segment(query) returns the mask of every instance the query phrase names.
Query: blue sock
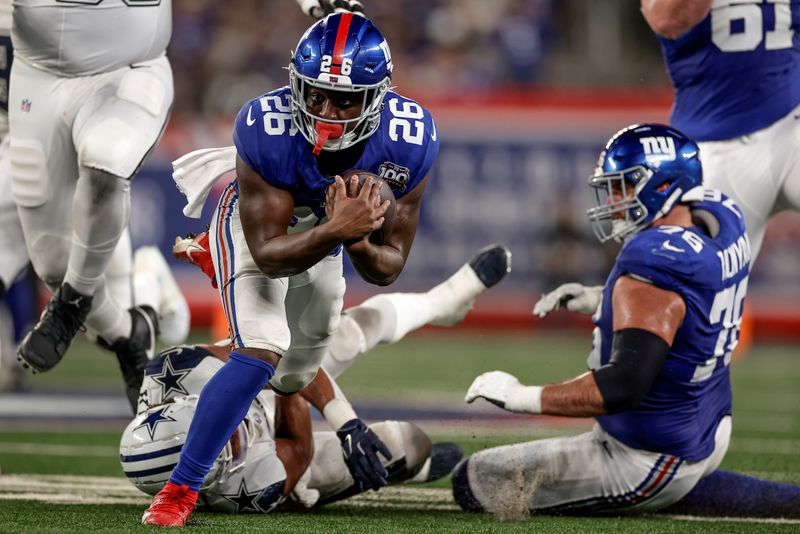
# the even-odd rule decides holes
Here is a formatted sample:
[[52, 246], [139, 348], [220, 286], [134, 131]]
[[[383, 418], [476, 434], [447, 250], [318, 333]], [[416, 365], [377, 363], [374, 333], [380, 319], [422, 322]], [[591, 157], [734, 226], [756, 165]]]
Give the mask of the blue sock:
[[245, 417], [253, 400], [265, 386], [274, 373], [274, 368], [268, 363], [258, 359], [233, 352], [223, 367], [210, 379], [201, 392], [185, 443], [181, 452], [179, 461], [170, 478], [170, 482], [180, 485], [187, 484], [193, 491], [198, 491], [212, 465], [235, 430]]
[[662, 510], [661, 512], [704, 516], [795, 518], [800, 517], [800, 486], [763, 480], [732, 472], [718, 470], [703, 479], [680, 501]]

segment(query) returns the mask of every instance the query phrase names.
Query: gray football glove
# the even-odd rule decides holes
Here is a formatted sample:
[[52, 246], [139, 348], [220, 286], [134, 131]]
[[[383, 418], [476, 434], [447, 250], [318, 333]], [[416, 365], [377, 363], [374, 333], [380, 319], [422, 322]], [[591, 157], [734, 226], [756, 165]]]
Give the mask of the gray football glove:
[[586, 286], [576, 283], [567, 283], [560, 286], [554, 290], [543, 295], [536, 303], [533, 309], [533, 314], [541, 318], [558, 308], [563, 307], [570, 311], [588, 314], [594, 314], [600, 303], [602, 295], [603, 286]]
[[364, 15], [364, 8], [360, 1], [356, 0], [296, 0], [298, 4], [305, 13], [316, 19], [320, 19], [332, 13], [337, 13], [350, 12]]

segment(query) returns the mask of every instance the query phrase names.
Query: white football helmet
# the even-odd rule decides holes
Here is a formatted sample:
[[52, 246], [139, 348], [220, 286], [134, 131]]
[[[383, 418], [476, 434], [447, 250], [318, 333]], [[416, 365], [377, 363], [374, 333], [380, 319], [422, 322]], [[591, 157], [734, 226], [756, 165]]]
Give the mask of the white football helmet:
[[[191, 421], [196, 409], [198, 395], [175, 397], [171, 403], [153, 407], [138, 415], [126, 428], [122, 435], [120, 445], [120, 460], [123, 471], [130, 481], [143, 492], [154, 495], [165, 485], [178, 461], [179, 456], [186, 439]], [[211, 490], [245, 465], [248, 450], [255, 441], [271, 435], [265, 405], [258, 397], [252, 404], [244, 420], [237, 428], [215, 461], [201, 487], [201, 492]]]

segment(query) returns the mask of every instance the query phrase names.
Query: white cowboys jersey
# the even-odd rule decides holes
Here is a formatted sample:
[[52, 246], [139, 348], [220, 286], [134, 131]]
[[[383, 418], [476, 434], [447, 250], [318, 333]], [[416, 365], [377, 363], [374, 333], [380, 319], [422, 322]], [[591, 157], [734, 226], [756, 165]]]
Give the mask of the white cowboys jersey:
[[12, 39], [16, 56], [37, 68], [66, 76], [84, 76], [109, 72], [125, 66], [154, 59], [163, 55], [171, 36], [171, 0], [14, 0]]

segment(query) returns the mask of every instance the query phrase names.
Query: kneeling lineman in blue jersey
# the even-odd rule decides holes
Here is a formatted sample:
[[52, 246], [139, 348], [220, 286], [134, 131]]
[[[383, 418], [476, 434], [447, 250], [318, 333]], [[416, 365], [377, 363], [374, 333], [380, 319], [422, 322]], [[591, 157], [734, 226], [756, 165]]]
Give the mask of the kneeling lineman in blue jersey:
[[[564, 383], [541, 386], [524, 386], [511, 374], [496, 370], [478, 376], [467, 391], [466, 402], [482, 398], [512, 412], [596, 418], [594, 429], [582, 435], [528, 442], [480, 451], [458, 465], [453, 476], [453, 495], [463, 509], [513, 516], [524, 514], [610, 514], [658, 510], [677, 502], [720, 465], [728, 447], [731, 430], [730, 356], [736, 344], [749, 271], [750, 249], [741, 212], [736, 204], [718, 191], [702, 187], [702, 172], [697, 145], [682, 133], [665, 125], [647, 124], [625, 128], [609, 140], [589, 183], [598, 192], [598, 206], [587, 212], [601, 241], [612, 239], [625, 242], [602, 291], [580, 291], [569, 309], [592, 308], [595, 327], [588, 363], [590, 371]], [[546, 313], [562, 300], [556, 295], [539, 303], [535, 312]], [[786, 485], [784, 496], [800, 506], [800, 490]], [[747, 486], [748, 477], [734, 476], [740, 488]]]

